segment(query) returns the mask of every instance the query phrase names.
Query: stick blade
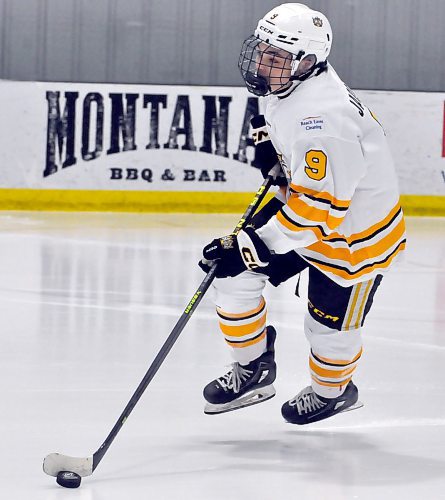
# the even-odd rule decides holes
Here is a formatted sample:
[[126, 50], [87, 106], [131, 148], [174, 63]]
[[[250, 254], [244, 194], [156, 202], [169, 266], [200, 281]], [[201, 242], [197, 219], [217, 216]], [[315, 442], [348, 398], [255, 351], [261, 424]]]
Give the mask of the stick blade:
[[61, 471], [67, 471], [74, 472], [80, 476], [85, 477], [91, 475], [93, 472], [93, 456], [84, 458], [78, 457], [72, 457], [57, 453], [51, 453], [44, 458], [43, 465], [43, 471], [50, 476], [57, 477], [57, 474]]

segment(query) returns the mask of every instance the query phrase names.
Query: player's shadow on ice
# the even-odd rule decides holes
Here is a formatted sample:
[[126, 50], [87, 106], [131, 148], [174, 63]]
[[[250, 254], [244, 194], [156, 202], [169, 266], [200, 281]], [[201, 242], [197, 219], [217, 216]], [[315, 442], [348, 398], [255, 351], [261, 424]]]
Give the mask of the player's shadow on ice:
[[[191, 477], [219, 473], [225, 474], [233, 472], [237, 474], [243, 471], [266, 474], [275, 472], [286, 475], [302, 477], [312, 483], [341, 486], [346, 484], [355, 486], [374, 487], [426, 482], [443, 477], [445, 466], [445, 461], [418, 456], [408, 455], [397, 451], [397, 439], [393, 442], [378, 438], [372, 441], [370, 435], [358, 432], [296, 429], [289, 425], [293, 429], [279, 434], [275, 439], [256, 439], [210, 440], [203, 437], [189, 434], [186, 438], [179, 438], [154, 444], [150, 438], [144, 439], [138, 438], [132, 448], [131, 465], [119, 465], [118, 473], [96, 477], [94, 483], [131, 480], [138, 478], [171, 478], [183, 476]], [[145, 458], [140, 457], [141, 452]]]
[[445, 461], [397, 453], [395, 442], [393, 451], [380, 448], [377, 442], [370, 442], [368, 437], [356, 432], [337, 432], [292, 430], [285, 432], [286, 438], [272, 440], [262, 439], [254, 440], [212, 441], [207, 444], [227, 456], [227, 463], [221, 464], [222, 470], [251, 470], [268, 472], [297, 473], [320, 483], [335, 484], [354, 484], [358, 486], [382, 486], [394, 484], [415, 483], [430, 481], [436, 478], [443, 478], [445, 467]]

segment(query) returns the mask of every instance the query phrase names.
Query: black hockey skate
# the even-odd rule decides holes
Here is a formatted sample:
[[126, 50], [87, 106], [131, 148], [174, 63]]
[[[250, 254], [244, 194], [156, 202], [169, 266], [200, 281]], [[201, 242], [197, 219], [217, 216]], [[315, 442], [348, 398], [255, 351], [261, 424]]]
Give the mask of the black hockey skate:
[[342, 395], [336, 398], [327, 398], [317, 395], [310, 386], [302, 390], [296, 397], [285, 403], [282, 407], [282, 416], [290, 423], [301, 425], [307, 424], [328, 418], [341, 412], [356, 409], [362, 407], [362, 403], [358, 401], [358, 390], [351, 380]]
[[267, 350], [260, 357], [246, 365], [241, 365], [238, 363], [233, 363], [231, 370], [221, 377], [209, 383], [204, 389], [203, 393], [207, 403], [204, 410], [205, 414], [218, 414], [238, 409], [265, 401], [271, 398], [275, 395], [275, 389], [272, 384], [276, 377], [276, 365], [274, 359], [274, 344], [276, 336], [276, 330], [271, 326], [267, 326]]

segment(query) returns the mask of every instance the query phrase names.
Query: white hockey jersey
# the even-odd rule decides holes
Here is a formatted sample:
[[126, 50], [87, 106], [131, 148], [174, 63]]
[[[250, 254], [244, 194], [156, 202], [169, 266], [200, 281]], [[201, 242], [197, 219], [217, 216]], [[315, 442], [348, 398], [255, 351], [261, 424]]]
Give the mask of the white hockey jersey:
[[265, 99], [264, 113], [271, 140], [279, 156], [282, 168], [288, 180], [287, 203], [268, 223], [257, 231], [268, 247], [278, 253], [296, 250], [302, 257], [343, 287], [369, 280], [387, 270], [396, 257], [405, 247], [405, 227], [403, 213], [399, 203], [398, 185], [392, 158], [383, 128], [373, 114], [340, 79], [329, 64], [327, 71], [300, 84], [286, 97], [271, 96]]

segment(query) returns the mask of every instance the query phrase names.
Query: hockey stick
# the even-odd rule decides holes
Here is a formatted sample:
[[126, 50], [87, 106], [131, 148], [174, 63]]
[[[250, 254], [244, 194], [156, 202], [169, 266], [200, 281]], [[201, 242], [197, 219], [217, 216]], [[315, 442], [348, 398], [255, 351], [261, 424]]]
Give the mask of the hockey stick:
[[[211, 267], [205, 278], [193, 296], [154, 360], [114, 426], [99, 449], [91, 457], [72, 457], [57, 453], [52, 453], [46, 456], [43, 462], [43, 469], [46, 474], [56, 477], [60, 471], [74, 472], [82, 477], [90, 476], [97, 467], [149, 384], [160, 367], [176, 341], [214, 279], [217, 265], [215, 262]], [[267, 193], [277, 173], [277, 166], [271, 170], [233, 231], [233, 234], [238, 234], [244, 226], [252, 217]]]

